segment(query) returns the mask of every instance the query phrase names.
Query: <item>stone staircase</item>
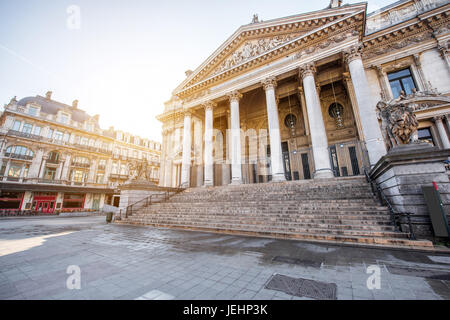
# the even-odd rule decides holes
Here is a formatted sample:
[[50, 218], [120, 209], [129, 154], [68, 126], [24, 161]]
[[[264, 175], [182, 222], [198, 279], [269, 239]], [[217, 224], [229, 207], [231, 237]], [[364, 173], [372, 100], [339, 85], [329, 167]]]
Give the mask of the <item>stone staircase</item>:
[[385, 207], [380, 205], [373, 195], [370, 186], [363, 177], [346, 177], [321, 180], [309, 180], [259, 184], [250, 184], [231, 186], [190, 188], [172, 197], [167, 201], [143, 208], [117, 223], [186, 229], [213, 232], [315, 241], [422, 249], [433, 249], [432, 242], [424, 240], [409, 240], [407, 233], [395, 231], [392, 225], [389, 210]]

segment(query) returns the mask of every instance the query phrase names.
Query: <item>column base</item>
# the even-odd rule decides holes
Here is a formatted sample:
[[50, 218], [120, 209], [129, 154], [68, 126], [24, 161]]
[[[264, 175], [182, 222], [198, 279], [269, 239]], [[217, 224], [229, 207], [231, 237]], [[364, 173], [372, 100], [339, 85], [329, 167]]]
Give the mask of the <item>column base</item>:
[[334, 175], [332, 170], [327, 168], [328, 169], [320, 169], [314, 172], [313, 177], [313, 179], [325, 179], [334, 178]]
[[285, 175], [283, 174], [276, 174], [272, 176], [272, 178], [271, 182], [285, 182], [286, 180]]
[[211, 181], [205, 181], [203, 185], [203, 187], [210, 187], [214, 186], [214, 183]]
[[243, 184], [243, 181], [241, 180], [231, 180], [233, 181], [229, 184], [232, 185], [239, 185]]

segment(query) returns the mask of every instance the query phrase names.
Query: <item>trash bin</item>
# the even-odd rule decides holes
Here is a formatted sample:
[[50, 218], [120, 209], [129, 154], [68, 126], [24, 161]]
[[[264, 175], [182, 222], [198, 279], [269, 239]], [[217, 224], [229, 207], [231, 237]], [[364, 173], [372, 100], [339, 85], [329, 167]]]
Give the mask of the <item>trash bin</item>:
[[113, 213], [111, 212], [107, 212], [106, 215], [106, 222], [109, 223], [112, 221]]

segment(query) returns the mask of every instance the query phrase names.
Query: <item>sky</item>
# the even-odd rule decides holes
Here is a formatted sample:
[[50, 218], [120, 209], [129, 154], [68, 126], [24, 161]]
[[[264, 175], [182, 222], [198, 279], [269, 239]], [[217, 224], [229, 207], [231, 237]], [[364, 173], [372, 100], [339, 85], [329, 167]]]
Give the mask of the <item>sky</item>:
[[[19, 99], [30, 96], [44, 95], [48, 90], [53, 92], [52, 99], [71, 105], [73, 100], [79, 100], [79, 107], [91, 115], [100, 114], [100, 127], [106, 129], [111, 126], [118, 130], [126, 131], [152, 140], [161, 141], [161, 123], [154, 117], [162, 113], [165, 101], [169, 100], [172, 92], [185, 78], [185, 70], [194, 70], [242, 25], [250, 23], [255, 12], [263, 21], [323, 9], [329, 5], [329, 0], [192, 0], [188, 1], [176, 0], [157, 1], [147, 0], [0, 0], [0, 109], [15, 95]], [[395, 1], [393, 0], [369, 0], [369, 13]], [[357, 3], [362, 1], [344, 1], [344, 3]]]

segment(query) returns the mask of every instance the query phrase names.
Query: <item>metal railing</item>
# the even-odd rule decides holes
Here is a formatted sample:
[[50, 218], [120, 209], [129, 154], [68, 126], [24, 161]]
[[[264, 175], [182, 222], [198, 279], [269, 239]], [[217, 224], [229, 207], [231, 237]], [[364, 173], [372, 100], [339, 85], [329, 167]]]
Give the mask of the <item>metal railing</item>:
[[416, 238], [412, 226], [411, 217], [410, 217], [412, 213], [408, 212], [403, 212], [401, 213], [395, 210], [391, 203], [384, 193], [380, 186], [377, 182], [370, 178], [369, 170], [365, 166], [364, 171], [367, 182], [371, 185], [372, 193], [379, 199], [381, 203], [386, 205], [388, 207], [391, 217], [391, 221], [396, 231], [401, 231], [399, 226], [401, 222], [401, 217], [406, 217], [409, 229], [409, 240], [416, 240]]
[[[130, 205], [125, 208], [125, 218], [127, 218], [139, 210], [148, 207], [153, 204], [166, 202], [174, 195], [182, 192], [185, 188], [164, 188], [164, 191], [157, 193], [155, 193], [137, 202]], [[122, 210], [120, 210], [120, 217], [122, 217]]]

